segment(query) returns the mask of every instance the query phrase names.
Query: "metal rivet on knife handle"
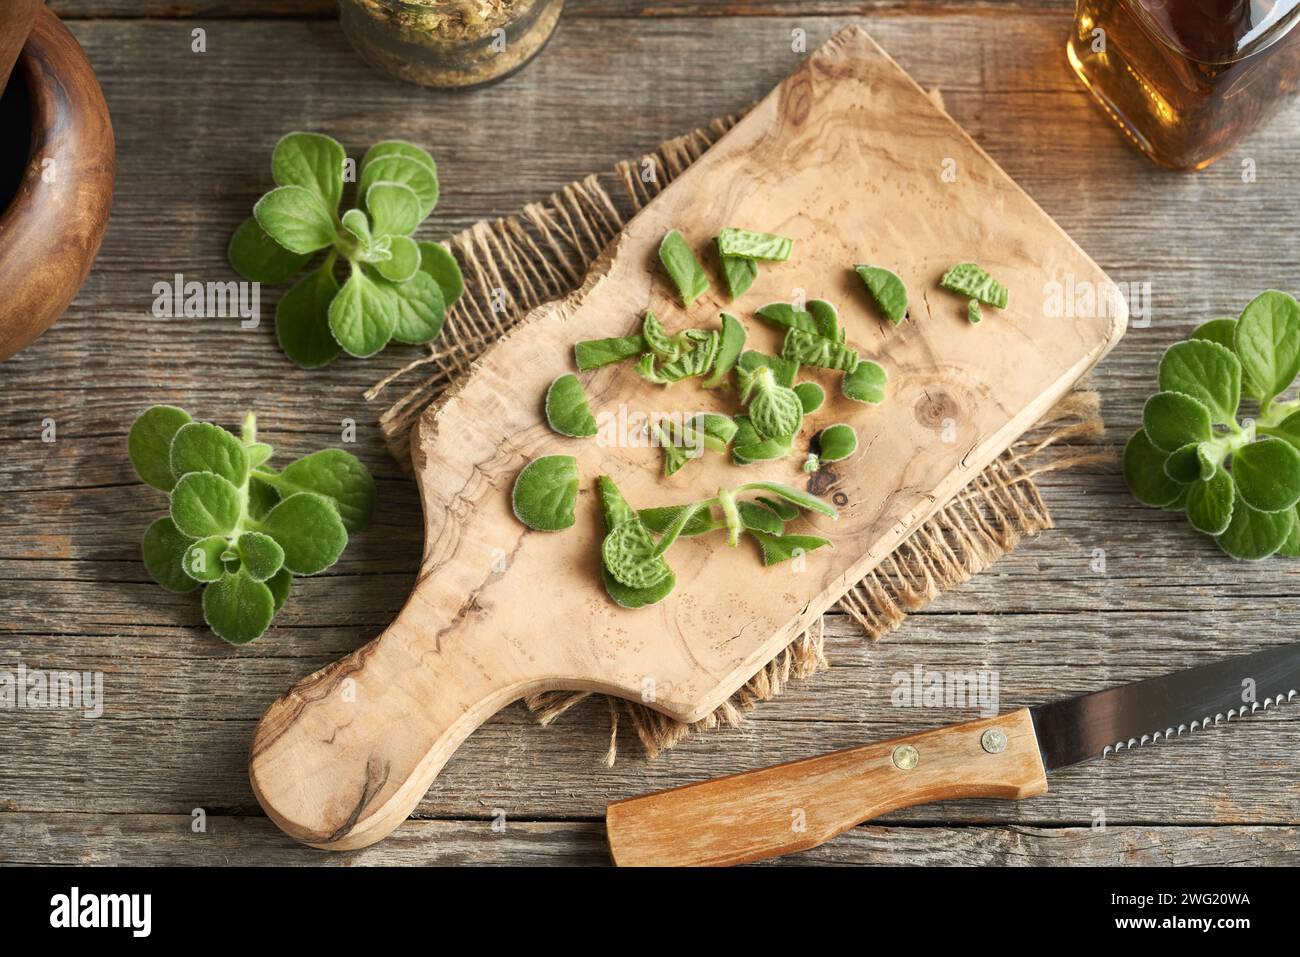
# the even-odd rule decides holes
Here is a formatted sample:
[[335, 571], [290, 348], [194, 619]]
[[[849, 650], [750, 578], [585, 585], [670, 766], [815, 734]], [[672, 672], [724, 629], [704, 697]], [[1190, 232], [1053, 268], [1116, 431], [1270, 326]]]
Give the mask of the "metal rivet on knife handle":
[[1007, 735], [1000, 729], [996, 728], [989, 728], [981, 735], [981, 744], [984, 750], [991, 754], [999, 754], [1005, 751], [1008, 743]]
[[909, 744], [903, 744], [893, 749], [892, 758], [894, 765], [901, 770], [910, 770], [916, 767], [919, 762], [919, 753], [915, 747]]

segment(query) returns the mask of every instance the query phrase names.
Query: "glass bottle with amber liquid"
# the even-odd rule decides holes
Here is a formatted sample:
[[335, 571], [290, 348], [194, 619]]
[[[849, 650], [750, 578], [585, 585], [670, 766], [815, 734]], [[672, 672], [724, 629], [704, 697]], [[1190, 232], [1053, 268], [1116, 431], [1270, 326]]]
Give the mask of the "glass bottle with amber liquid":
[[1160, 165], [1181, 170], [1201, 170], [1219, 159], [1284, 101], [1300, 82], [1300, 0], [1077, 0], [1075, 27], [1066, 49], [1070, 64], [1098, 102], [1137, 147]]

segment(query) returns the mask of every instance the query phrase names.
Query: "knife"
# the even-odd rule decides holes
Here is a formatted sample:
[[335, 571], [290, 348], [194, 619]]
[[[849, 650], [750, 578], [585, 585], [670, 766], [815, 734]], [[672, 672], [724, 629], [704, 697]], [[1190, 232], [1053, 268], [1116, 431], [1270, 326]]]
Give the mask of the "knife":
[[988, 718], [611, 803], [606, 816], [608, 840], [614, 862], [620, 866], [727, 865], [744, 863], [816, 847], [862, 822], [898, 809], [944, 800], [971, 798], [1023, 799], [1047, 793], [1047, 774], [1095, 758], [1166, 740], [1285, 703], [1300, 696], [1300, 642], [1102, 691]]

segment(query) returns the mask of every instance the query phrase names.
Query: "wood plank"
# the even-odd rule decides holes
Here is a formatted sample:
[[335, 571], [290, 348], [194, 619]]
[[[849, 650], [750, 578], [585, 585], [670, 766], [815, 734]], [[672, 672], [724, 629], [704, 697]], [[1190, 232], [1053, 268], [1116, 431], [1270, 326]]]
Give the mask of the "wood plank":
[[[266, 819], [207, 814], [204, 833], [194, 833], [192, 815], [113, 815], [0, 813], [0, 866], [19, 864], [243, 866], [317, 866], [610, 865], [601, 822], [534, 822], [493, 815], [489, 808], [482, 819], [469, 821], [413, 821], [380, 844], [358, 851], [329, 854], [291, 842]], [[1012, 827], [923, 827], [874, 825], [855, 828], [825, 846], [760, 864], [764, 866], [849, 865], [902, 866], [1068, 866], [1137, 865], [1184, 867], [1211, 864], [1242, 866], [1296, 866], [1300, 861], [1300, 830], [1273, 826], [1196, 827], [1141, 826], [1096, 828]]]
[[[647, 20], [631, 32], [571, 16], [537, 64], [502, 86], [461, 98], [427, 94], [375, 77], [353, 57], [333, 24], [209, 24], [210, 60], [189, 54], [188, 23], [79, 22], [73, 27], [103, 79], [121, 145], [116, 209], [99, 264], [71, 312], [23, 354], [0, 366], [0, 481], [9, 493], [0, 499], [0, 665], [83, 662], [105, 668], [110, 710], [102, 720], [23, 711], [0, 713], [0, 740], [12, 758], [0, 780], [0, 799], [34, 812], [179, 813], [201, 806], [255, 813], [244, 768], [251, 725], [266, 704], [298, 678], [371, 638], [401, 606], [421, 557], [415, 491], [387, 458], [364, 387], [413, 356], [407, 349], [309, 374], [290, 367], [274, 346], [268, 289], [262, 329], [240, 332], [234, 320], [154, 320], [151, 287], [179, 270], [196, 279], [228, 280], [224, 243], [268, 180], [269, 147], [291, 126], [333, 131], [355, 155], [376, 139], [401, 134], [435, 146], [445, 190], [427, 239], [503, 212], [754, 99], [790, 69], [789, 29], [807, 28], [810, 46], [845, 20], [802, 16], [792, 19]], [[1232, 564], [1178, 516], [1137, 506], [1113, 467], [1044, 477], [1045, 497], [1059, 525], [937, 602], [880, 645], [865, 644], [851, 621], [836, 620], [827, 652], [835, 667], [755, 711], [742, 728], [704, 735], [648, 765], [623, 727], [624, 760], [611, 771], [598, 764], [607, 733], [602, 706], [588, 702], [545, 731], [514, 707], [468, 741], [417, 813], [481, 818], [485, 804], [535, 818], [598, 819], [604, 801], [972, 717], [971, 711], [914, 712], [889, 705], [890, 675], [913, 668], [997, 668], [1008, 708], [1154, 674], [1293, 637], [1284, 610], [1300, 595], [1291, 563]], [[1151, 283], [1153, 322], [1132, 330], [1096, 373], [1110, 430], [1098, 443], [1116, 448], [1136, 425], [1160, 352], [1204, 319], [1238, 310], [1257, 290], [1286, 284], [1300, 258], [1293, 199], [1300, 193], [1300, 110], [1294, 105], [1215, 168], [1179, 177], [1150, 168], [1105, 123], [1063, 65], [1063, 25], [1050, 18], [898, 15], [863, 21], [921, 84], [942, 89], [949, 112], [1117, 279]], [[337, 443], [342, 418], [358, 422], [357, 454], [380, 476], [380, 517], [325, 578], [301, 582], [273, 632], [248, 649], [228, 649], [202, 629], [196, 602], [148, 585], [135, 544], [161, 499], [135, 483], [123, 450], [130, 418], [151, 401], [173, 401], [232, 426], [249, 406], [285, 456]], [[1300, 824], [1300, 795], [1287, 786], [1300, 740], [1297, 722], [1272, 716], [1160, 749], [1066, 772], [1018, 818], [1004, 804], [979, 801], [899, 813], [908, 825], [982, 821], [1087, 824], [1098, 807], [1114, 822]], [[945, 842], [916, 829], [913, 854], [940, 853]], [[838, 842], [846, 861], [865, 859], [857, 831]], [[59, 424], [54, 444], [40, 441], [45, 417]], [[733, 68], [716, 71], [716, 49], [728, 49]], [[1259, 178], [1242, 182], [1244, 159], [1254, 160]], [[1096, 548], [1107, 552], [1104, 574], [1091, 569]]]
[[[621, 18], [824, 16], [854, 16], [869, 12], [940, 13], [973, 9], [1001, 15], [1010, 4], [1009, 0], [977, 2], [970, 0], [765, 0], [732, 0], [728, 3], [705, 0], [669, 0], [665, 3], [642, 0], [566, 0], [565, 15], [569, 20], [580, 17]], [[262, 0], [49, 0], [49, 5], [62, 19], [128, 18], [259, 19], [335, 19], [338, 14], [338, 0], [280, 0], [269, 6]], [[1015, 0], [1016, 13], [1073, 10], [1073, 0]]]
[[[528, 818], [597, 818], [607, 801], [976, 718], [981, 706], [900, 707], [893, 700], [898, 675], [983, 671], [997, 677], [999, 711], [1147, 677], [1245, 650], [1235, 635], [1196, 635], [1180, 628], [1187, 616], [1171, 616], [1170, 625], [1130, 615], [1131, 635], [1114, 635], [1110, 621], [1066, 615], [925, 614], [879, 645], [863, 642], [855, 624], [839, 619], [827, 638], [832, 670], [788, 687], [784, 694], [749, 713], [741, 727], [699, 735], [650, 763], [641, 758], [624, 722], [620, 763], [610, 770], [599, 763], [607, 742], [606, 708], [593, 698], [544, 730], [519, 705], [501, 712], [467, 740], [415, 812], [424, 817], [470, 817], [487, 803]], [[345, 630], [288, 627], [277, 645], [254, 644], [227, 656], [197, 629], [155, 629], [129, 653], [104, 635], [90, 652], [85, 638], [68, 638], [58, 654], [41, 635], [22, 636], [13, 658], [31, 667], [104, 670], [104, 717], [91, 719], [69, 712], [20, 710], [2, 713], [12, 763], [2, 796], [20, 810], [127, 812], [144, 809], [186, 814], [191, 807], [256, 812], [246, 773], [248, 742], [255, 720], [293, 674], [320, 668], [338, 652], [318, 646], [346, 644]], [[1083, 765], [1051, 776], [1048, 795], [1027, 802], [965, 801], [898, 811], [887, 820], [938, 822], [1089, 822], [1099, 808], [1112, 823], [1300, 823], [1300, 781], [1288, 772], [1300, 743], [1300, 711], [1286, 709], [1129, 755]], [[1270, 612], [1262, 608], [1242, 626], [1256, 635], [1267, 630]], [[1134, 641], [1151, 630], [1164, 634], [1161, 643]]]

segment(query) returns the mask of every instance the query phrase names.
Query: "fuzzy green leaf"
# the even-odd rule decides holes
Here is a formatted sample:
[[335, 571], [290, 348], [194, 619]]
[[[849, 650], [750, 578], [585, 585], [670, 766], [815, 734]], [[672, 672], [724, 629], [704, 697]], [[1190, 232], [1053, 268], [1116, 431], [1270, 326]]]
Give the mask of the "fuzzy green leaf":
[[840, 323], [838, 313], [834, 306], [825, 300], [815, 299], [807, 301], [807, 312], [812, 318], [817, 330], [817, 334], [842, 345], [845, 340], [845, 332]]
[[874, 300], [884, 314], [894, 325], [898, 325], [906, 318], [908, 307], [908, 299], [906, 289], [900, 278], [887, 268], [865, 265], [854, 266], [856, 271], [863, 281]]
[[275, 599], [267, 585], [254, 579], [242, 568], [239, 572], [226, 574], [205, 588], [202, 603], [205, 621], [219, 637], [231, 644], [240, 645], [250, 642], [261, 636], [269, 626], [275, 614]]
[[399, 156], [419, 163], [432, 171], [436, 172], [436, 163], [433, 157], [425, 150], [410, 142], [399, 140], [386, 140], [375, 144], [367, 150], [362, 160], [361, 169], [365, 170], [373, 163], [382, 158], [390, 156]]
[[769, 566], [783, 562], [819, 548], [832, 545], [829, 541], [820, 537], [804, 535], [770, 535], [760, 531], [749, 532], [760, 544], [764, 565]]
[[742, 353], [736, 367], [740, 373], [752, 373], [760, 368], [767, 368], [771, 369], [777, 383], [782, 386], [792, 389], [799, 367], [797, 362], [793, 362], [781, 357], [766, 354], [751, 350]]
[[758, 265], [755, 260], [741, 257], [724, 255], [719, 250], [719, 257], [730, 297], [733, 301], [743, 295], [752, 285], [758, 274]]
[[755, 502], [741, 501], [736, 505], [744, 529], [751, 531], [756, 531], [778, 536], [784, 534], [784, 521], [773, 510]]
[[1164, 354], [1159, 365], [1159, 382], [1162, 390], [1181, 393], [1192, 397], [1208, 409], [1213, 423], [1226, 425], [1235, 422], [1241, 391], [1241, 364], [1233, 353], [1217, 343], [1202, 339], [1194, 339], [1174, 344]]
[[855, 401], [877, 404], [884, 400], [884, 390], [887, 383], [886, 373], [880, 365], [871, 360], [862, 360], [852, 371], [843, 377], [841, 384], [843, 395]]
[[[636, 514], [648, 530], [660, 535], [675, 522], [685, 506], [663, 506], [638, 510]], [[683, 527], [680, 533], [680, 537], [693, 537], [725, 527], [725, 523], [719, 522], [708, 509], [694, 511]]]
[[604, 565], [614, 579], [629, 588], [644, 589], [657, 585], [673, 574], [663, 558], [656, 551], [656, 543], [639, 519], [621, 522], [609, 531], [602, 542], [601, 551]]
[[1232, 456], [1232, 475], [1240, 496], [1251, 508], [1266, 512], [1290, 511], [1300, 500], [1300, 451], [1288, 443], [1276, 438], [1264, 438], [1237, 449]]
[[812, 334], [796, 328], [792, 328], [787, 331], [783, 344], [782, 357], [791, 362], [815, 367], [843, 371], [849, 374], [855, 370], [860, 360], [856, 351], [835, 339], [818, 334]]
[[528, 527], [543, 531], [558, 531], [572, 526], [575, 522], [574, 508], [576, 504], [579, 482], [576, 458], [565, 455], [549, 455], [533, 460], [521, 471], [514, 484], [512, 492], [512, 507], [517, 518]]
[[286, 249], [269, 236], [254, 217], [250, 217], [240, 225], [232, 236], [227, 249], [228, 258], [233, 268], [242, 276], [250, 281], [268, 284], [276, 284], [286, 281], [298, 272], [310, 258], [311, 253], [295, 253]]
[[940, 278], [940, 284], [943, 288], [980, 301], [997, 308], [1006, 308], [1008, 304], [1008, 292], [1005, 286], [993, 279], [983, 268], [972, 262], [963, 262], [953, 266]]
[[428, 242], [419, 242], [418, 247], [420, 254], [420, 269], [430, 275], [439, 285], [446, 308], [449, 308], [459, 300], [464, 290], [464, 280], [459, 264], [451, 252], [440, 243]]
[[336, 236], [335, 224], [332, 213], [326, 209], [320, 197], [313, 191], [301, 186], [284, 186], [271, 191], [262, 197], [254, 207], [254, 216], [261, 227], [276, 243], [293, 253], [308, 254], [332, 245]]
[[[419, 269], [421, 260], [419, 248], [415, 241], [404, 235], [394, 235], [389, 237], [390, 258], [375, 263], [374, 268], [382, 277], [393, 283], [401, 284], [411, 279]], [[440, 299], [442, 291], [431, 275], [429, 278], [438, 289]]]
[[743, 485], [738, 491], [764, 491], [783, 499], [801, 508], [817, 512], [830, 517], [835, 517], [837, 513], [835, 508], [821, 499], [809, 493], [779, 483], [769, 482], [754, 482]]
[[329, 211], [337, 210], [343, 193], [346, 155], [341, 145], [330, 137], [317, 133], [294, 132], [282, 137], [274, 149], [272, 159], [273, 178], [279, 187], [296, 186], [306, 188], [316, 193]]
[[273, 597], [273, 613], [278, 613], [283, 606], [291, 591], [293, 578], [292, 573], [282, 567], [277, 573], [265, 582]]
[[1149, 438], [1158, 448], [1171, 452], [1189, 444], [1209, 441], [1213, 436], [1209, 410], [1197, 400], [1183, 393], [1168, 391], [1152, 395], [1143, 406], [1143, 426]]
[[149, 575], [159, 584], [173, 592], [189, 592], [198, 587], [198, 582], [185, 573], [183, 562], [186, 552], [195, 539], [183, 534], [169, 517], [161, 517], [152, 523], [145, 532], [142, 544], [142, 558]]
[[824, 429], [816, 438], [817, 455], [822, 462], [831, 462], [843, 460], [853, 454], [857, 448], [857, 438], [856, 433], [852, 427], [846, 424], [835, 424]]
[[170, 510], [171, 518], [182, 533], [196, 539], [216, 535], [229, 535], [238, 525], [242, 512], [242, 503], [238, 488], [226, 479], [211, 472], [190, 472], [179, 479], [171, 493]]
[[795, 308], [791, 303], [774, 302], [763, 306], [756, 310], [756, 315], [770, 323], [784, 329], [797, 329], [813, 335], [820, 335], [819, 325], [809, 311]]
[[349, 278], [330, 304], [329, 315], [329, 326], [332, 334], [343, 350], [356, 357], [363, 358], [373, 355], [383, 349], [392, 336], [397, 320], [396, 308], [387, 292], [355, 266]]
[[[632, 609], [643, 607], [659, 602], [674, 589], [676, 581], [675, 576], [670, 570], [668, 575], [654, 585], [642, 588], [629, 587], [616, 579], [602, 561], [602, 579], [608, 594], [621, 607]], [[624, 523], [638, 520], [637, 513], [631, 509], [610, 477], [603, 475], [598, 478], [597, 486], [607, 533]]]
[[372, 517], [376, 494], [374, 479], [359, 460], [352, 454], [342, 449], [332, 448], [317, 451], [292, 462], [279, 473], [259, 474], [263, 481], [274, 486], [284, 498], [302, 492], [309, 492], [327, 499], [338, 513], [347, 531], [356, 533], [368, 525]]
[[645, 352], [648, 346], [644, 338], [638, 334], [632, 336], [583, 341], [575, 344], [575, 359], [580, 371], [586, 371], [606, 365], [622, 361]]
[[1199, 480], [1189, 487], [1186, 508], [1189, 521], [1198, 530], [1213, 536], [1223, 534], [1230, 525], [1235, 495], [1233, 479], [1223, 468], [1217, 468], [1209, 480]]
[[140, 478], [152, 487], [164, 491], [170, 491], [175, 484], [177, 476], [172, 471], [170, 461], [170, 451], [172, 440], [178, 431], [193, 420], [187, 412], [177, 407], [166, 405], [155, 405], [146, 410], [134, 422], [128, 435], [128, 452], [133, 465]]
[[279, 492], [260, 476], [276, 474], [273, 469], [265, 468], [253, 473], [249, 480], [247, 509], [250, 517], [257, 521], [262, 520], [281, 499]]
[[1300, 372], [1300, 306], [1290, 295], [1271, 290], [1259, 295], [1247, 305], [1238, 321], [1234, 334], [1234, 350], [1247, 374], [1247, 381], [1253, 390], [1253, 395], [1265, 406], [1289, 387]]
[[278, 573], [284, 564], [284, 551], [274, 538], [260, 532], [245, 532], [236, 540], [235, 549], [240, 559], [241, 565], [255, 581], [266, 581]]
[[576, 437], [594, 436], [597, 432], [597, 423], [591, 412], [585, 392], [577, 376], [570, 373], [557, 377], [547, 391], [545, 401], [545, 414], [551, 429], [561, 435]]
[[727, 227], [723, 229], [717, 239], [718, 248], [722, 255], [769, 261], [787, 261], [791, 255], [793, 243], [790, 239], [771, 234]]
[[678, 290], [684, 305], [689, 306], [709, 288], [709, 280], [702, 266], [679, 231], [674, 229], [665, 235], [659, 248], [659, 258]]
[[797, 384], [793, 387], [800, 400], [803, 407], [804, 414], [808, 415], [816, 411], [825, 402], [825, 392], [818, 383], [806, 381]]
[[285, 354], [302, 368], [311, 369], [323, 367], [336, 358], [342, 350], [330, 330], [329, 319], [330, 306], [339, 291], [339, 285], [333, 274], [332, 267], [327, 265], [313, 271], [292, 287], [282, 296], [276, 308], [276, 334], [278, 342]]
[[1253, 509], [1239, 495], [1235, 498], [1229, 527], [1216, 540], [1222, 550], [1232, 557], [1241, 560], [1261, 560], [1275, 553], [1285, 545], [1290, 537], [1296, 521], [1296, 513], [1294, 509], [1278, 512], [1264, 512]]
[[229, 546], [229, 540], [223, 535], [213, 535], [193, 543], [186, 552], [183, 561], [183, 568], [186, 574], [198, 582], [213, 582], [226, 573], [222, 558]]
[[798, 395], [791, 389], [777, 384], [772, 371], [766, 367], [753, 372], [746, 388], [747, 393], [752, 389], [753, 398], [749, 401], [747, 413], [755, 429], [764, 437], [788, 439], [798, 433], [803, 417], [803, 407]]
[[1190, 443], [1170, 453], [1164, 464], [1164, 472], [1167, 477], [1180, 484], [1187, 484], [1210, 478], [1218, 464], [1208, 452], [1209, 446], [1204, 443]]
[[405, 184], [387, 181], [378, 181], [369, 186], [364, 195], [366, 208], [369, 214], [373, 232], [377, 235], [409, 237], [422, 220], [420, 200], [415, 191]]
[[415, 272], [408, 280], [399, 284], [380, 279], [375, 279], [375, 285], [386, 299], [394, 320], [392, 338], [399, 342], [410, 344], [424, 344], [436, 338], [445, 324], [446, 312], [441, 290], [435, 279], [423, 272]]
[[1147, 436], [1144, 430], [1139, 429], [1130, 439], [1126, 445], [1123, 456], [1123, 470], [1125, 479], [1133, 495], [1144, 504], [1156, 507], [1167, 507], [1182, 495], [1183, 486], [1165, 474], [1166, 453], [1156, 447]]
[[746, 329], [735, 317], [728, 313], [721, 313], [721, 328], [716, 356], [713, 363], [713, 371], [711, 376], [700, 385], [704, 388], [713, 388], [721, 384], [736, 364], [743, 350], [747, 337]]
[[1281, 421], [1278, 425], [1269, 427], [1259, 426], [1258, 431], [1263, 434], [1275, 437], [1290, 444], [1300, 451], [1300, 412], [1294, 412]]
[[190, 472], [210, 472], [221, 476], [236, 486], [241, 486], [247, 476], [249, 467], [247, 450], [239, 439], [226, 430], [210, 423], [202, 422], [189, 422], [175, 433], [170, 450], [170, 466], [173, 473], [181, 477]]
[[332, 567], [347, 544], [347, 532], [338, 512], [330, 500], [320, 495], [308, 492], [299, 492], [288, 496], [275, 506], [259, 524], [259, 530], [273, 538], [284, 551], [284, 567], [296, 575], [313, 575]]
[[439, 192], [438, 176], [435, 167], [416, 158], [392, 152], [386, 152], [363, 162], [360, 173], [357, 196], [367, 197], [371, 187], [380, 182], [393, 182], [409, 187], [416, 195], [419, 201], [419, 216], [417, 223], [427, 218], [437, 203]]

